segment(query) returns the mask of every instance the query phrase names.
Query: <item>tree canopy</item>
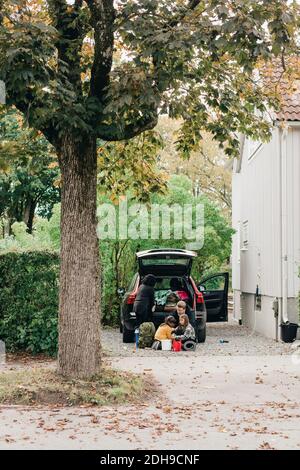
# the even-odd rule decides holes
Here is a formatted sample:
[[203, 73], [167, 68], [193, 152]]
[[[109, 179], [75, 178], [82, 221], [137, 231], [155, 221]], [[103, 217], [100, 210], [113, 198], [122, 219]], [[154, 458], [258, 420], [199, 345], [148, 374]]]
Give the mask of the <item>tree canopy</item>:
[[[117, 140], [128, 139], [156, 125], [159, 113], [167, 112], [170, 116], [184, 119], [178, 146], [185, 154], [201, 139], [201, 129], [209, 130], [231, 155], [238, 147], [237, 133], [241, 132], [267, 138], [269, 125], [262, 117], [269, 103], [276, 104], [276, 99], [265, 90], [259, 80], [254, 79], [253, 72], [260, 60], [267, 61], [278, 55], [284, 55], [296, 48], [295, 37], [299, 21], [299, 5], [285, 0], [233, 0], [222, 2], [214, 0], [117, 0], [93, 0], [68, 2], [64, 0], [26, 0], [0, 1], [0, 78], [6, 82], [7, 104], [15, 104], [25, 115], [31, 125], [42, 130], [53, 143], [65, 130], [91, 133], [104, 140]], [[119, 59], [114, 64], [114, 55]]]
[[195, 195], [204, 194], [215, 203], [230, 217], [231, 211], [231, 168], [232, 162], [209, 133], [203, 131], [201, 141], [195, 150], [189, 153], [188, 158], [182, 158], [177, 148], [177, 141], [181, 123], [179, 120], [170, 119], [166, 116], [161, 116], [156, 130], [160, 133], [164, 143], [163, 148], [159, 151], [158, 160], [158, 165], [168, 176], [173, 174], [189, 176], [193, 184], [193, 190]]
[[23, 122], [22, 116], [14, 110], [10, 110], [7, 114], [3, 112], [0, 118], [0, 162], [2, 169], [0, 176], [0, 218], [4, 218], [7, 225], [7, 230], [9, 234], [11, 225], [16, 221], [23, 221], [27, 226], [28, 231], [32, 232], [33, 219], [37, 210], [39, 214], [50, 217], [53, 205], [60, 200], [59, 175], [59, 170], [56, 157], [51, 147], [43, 135], [37, 133], [32, 130], [22, 126]]

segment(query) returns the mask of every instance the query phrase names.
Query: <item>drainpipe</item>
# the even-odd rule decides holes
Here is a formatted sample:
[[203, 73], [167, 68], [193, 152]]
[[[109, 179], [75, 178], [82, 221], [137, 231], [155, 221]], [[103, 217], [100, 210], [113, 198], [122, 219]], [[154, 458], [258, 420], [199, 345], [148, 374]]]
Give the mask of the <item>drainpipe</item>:
[[287, 225], [287, 211], [288, 207], [287, 194], [287, 141], [288, 127], [280, 130], [281, 139], [280, 140], [280, 200], [281, 208], [280, 212], [281, 218], [280, 217], [281, 228], [280, 232], [281, 244], [281, 282], [282, 300], [281, 319], [282, 323], [286, 323], [289, 321], [288, 316], [288, 248]]

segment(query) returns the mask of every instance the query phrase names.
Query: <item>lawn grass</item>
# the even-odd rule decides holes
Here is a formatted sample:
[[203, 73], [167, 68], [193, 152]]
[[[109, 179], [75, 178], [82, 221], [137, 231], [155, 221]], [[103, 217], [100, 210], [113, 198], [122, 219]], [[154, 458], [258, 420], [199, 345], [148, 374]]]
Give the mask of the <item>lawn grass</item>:
[[42, 404], [71, 406], [82, 405], [96, 405], [101, 406], [106, 405], [117, 404], [136, 403], [141, 400], [145, 400], [152, 395], [154, 388], [150, 380], [138, 375], [114, 370], [107, 367], [103, 368], [102, 373], [94, 377], [90, 380], [72, 379], [67, 379], [58, 374], [54, 369], [42, 367], [30, 368], [12, 371], [5, 371], [0, 374], [0, 404], [6, 404], [29, 405], [38, 405]]

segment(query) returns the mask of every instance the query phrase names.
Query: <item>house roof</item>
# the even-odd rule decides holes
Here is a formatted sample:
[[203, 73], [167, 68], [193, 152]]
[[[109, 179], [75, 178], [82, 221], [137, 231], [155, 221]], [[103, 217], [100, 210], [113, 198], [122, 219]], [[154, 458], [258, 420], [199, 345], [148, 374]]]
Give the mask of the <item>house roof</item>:
[[300, 121], [300, 59], [296, 57], [289, 57], [285, 64], [279, 61], [273, 62], [263, 68], [263, 78], [265, 83], [268, 88], [270, 87], [274, 89], [275, 94], [279, 95], [281, 104], [279, 112], [275, 113], [274, 118], [275, 120], [284, 121]]
[[[273, 117], [274, 121], [288, 121], [289, 123], [300, 121], [300, 58], [296, 57], [290, 57], [283, 66], [282, 61], [276, 60], [264, 65], [259, 74], [263, 81], [265, 87], [274, 92], [274, 96], [279, 96], [281, 104], [279, 111], [273, 113]], [[238, 173], [241, 171], [245, 141], [245, 135], [240, 135], [240, 158], [235, 160], [235, 164], [233, 166], [233, 172]]]
[[300, 121], [300, 83], [297, 83], [297, 87], [292, 94], [285, 93], [283, 97], [283, 102], [281, 111], [276, 114], [277, 120], [296, 121]]

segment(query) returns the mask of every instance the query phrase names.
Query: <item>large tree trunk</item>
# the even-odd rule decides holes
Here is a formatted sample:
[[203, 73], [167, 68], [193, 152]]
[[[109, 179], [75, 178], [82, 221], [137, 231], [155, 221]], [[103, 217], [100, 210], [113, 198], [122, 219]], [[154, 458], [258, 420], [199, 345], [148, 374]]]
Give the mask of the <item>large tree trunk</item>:
[[99, 269], [99, 250], [96, 229], [96, 180], [97, 174], [96, 139], [87, 138], [79, 142], [70, 135], [61, 140], [58, 151], [62, 176], [61, 227], [61, 258], [60, 281], [59, 316], [59, 347], [58, 356], [59, 372], [66, 376], [73, 377], [90, 377], [100, 370], [100, 292]]

